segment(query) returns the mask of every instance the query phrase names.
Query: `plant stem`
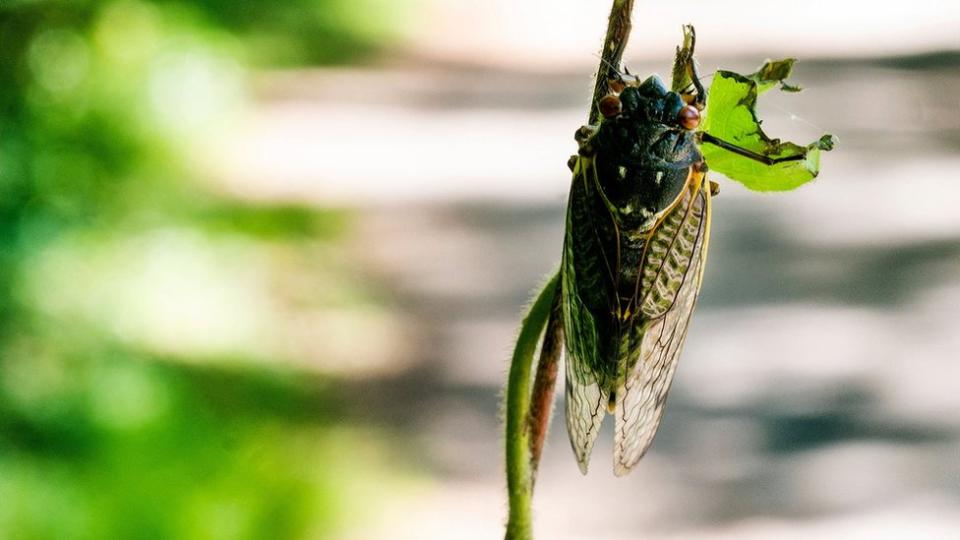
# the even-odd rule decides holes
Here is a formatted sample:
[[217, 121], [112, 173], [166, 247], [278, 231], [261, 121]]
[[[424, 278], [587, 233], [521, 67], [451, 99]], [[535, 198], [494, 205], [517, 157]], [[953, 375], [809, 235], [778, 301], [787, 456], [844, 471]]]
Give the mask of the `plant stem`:
[[[506, 453], [509, 506], [506, 540], [532, 540], [532, 515], [531, 504], [535, 477], [549, 424], [560, 355], [563, 348], [564, 336], [559, 271], [547, 282], [523, 320], [512, 358], [506, 393]], [[599, 101], [608, 91], [608, 81], [617, 75], [631, 29], [631, 16], [634, 0], [613, 0], [589, 113], [589, 124], [594, 125], [599, 121]], [[536, 375], [536, 381], [531, 385], [530, 378], [534, 353], [545, 325], [547, 326]]]
[[532, 536], [531, 502], [533, 487], [533, 473], [529, 442], [528, 419], [530, 404], [532, 361], [541, 334], [551, 312], [559, 281], [559, 271], [545, 285], [523, 320], [512, 358], [508, 380], [506, 402], [506, 447], [507, 479], [509, 499], [509, 516], [505, 539], [510, 540], [530, 540]]
[[596, 77], [588, 120], [589, 125], [595, 125], [600, 117], [599, 102], [608, 92], [607, 87], [609, 79], [613, 77], [619, 72], [623, 54], [632, 28], [631, 15], [633, 8], [634, 0], [614, 0], [608, 22], [608, 26], [601, 55], [601, 60]]
[[528, 417], [528, 428], [530, 435], [530, 456], [532, 476], [530, 483], [534, 484], [552, 413], [554, 393], [564, 339], [561, 287], [558, 282], [542, 345], [533, 387], [531, 405]]

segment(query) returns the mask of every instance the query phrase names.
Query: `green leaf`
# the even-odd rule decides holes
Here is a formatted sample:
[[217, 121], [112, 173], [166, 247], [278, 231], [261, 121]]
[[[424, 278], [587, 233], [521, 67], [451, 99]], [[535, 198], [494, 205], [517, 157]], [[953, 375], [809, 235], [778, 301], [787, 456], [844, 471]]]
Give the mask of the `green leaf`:
[[758, 96], [778, 85], [782, 91], [797, 92], [801, 88], [787, 84], [784, 80], [790, 75], [795, 59], [768, 61], [755, 73], [746, 76], [728, 71], [717, 71], [708, 95], [706, 117], [701, 129], [717, 139], [772, 160], [787, 158], [791, 160], [769, 165], [705, 141], [702, 150], [709, 168], [743, 184], [750, 189], [758, 191], [782, 191], [791, 190], [815, 178], [819, 171], [821, 151], [830, 151], [836, 142], [832, 135], [825, 135], [818, 140], [804, 146], [771, 138], [763, 132], [756, 110]]
[[[755, 81], [758, 85], [758, 94], [762, 94], [770, 89], [778, 83], [785, 85], [784, 80], [789, 77], [796, 59], [790, 58], [782, 60], [765, 62], [757, 72], [747, 76], [750, 79]], [[800, 87], [786, 85], [791, 89], [788, 91], [801, 91]]]

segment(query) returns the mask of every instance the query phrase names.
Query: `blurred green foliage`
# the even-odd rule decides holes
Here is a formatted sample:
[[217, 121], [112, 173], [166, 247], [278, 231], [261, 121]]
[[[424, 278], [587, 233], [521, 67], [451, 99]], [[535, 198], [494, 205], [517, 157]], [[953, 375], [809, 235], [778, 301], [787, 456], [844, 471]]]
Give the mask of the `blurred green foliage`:
[[[323, 538], [335, 534], [367, 478], [376, 477], [378, 435], [341, 424], [331, 381], [275, 366], [283, 352], [264, 338], [283, 315], [271, 287], [292, 266], [310, 275], [314, 250], [335, 244], [346, 219], [341, 213], [294, 206], [265, 206], [229, 199], [201, 185], [188, 163], [246, 105], [249, 66], [347, 62], [375, 52], [396, 29], [396, 3], [373, 0], [167, 1], [22, 0], [0, 4], [0, 537], [21, 539], [122, 538]], [[315, 302], [364, 303], [372, 300], [346, 291], [340, 298], [320, 297]], [[329, 268], [331, 289], [349, 290]], [[360, 467], [354, 462], [366, 453], [372, 457]]]

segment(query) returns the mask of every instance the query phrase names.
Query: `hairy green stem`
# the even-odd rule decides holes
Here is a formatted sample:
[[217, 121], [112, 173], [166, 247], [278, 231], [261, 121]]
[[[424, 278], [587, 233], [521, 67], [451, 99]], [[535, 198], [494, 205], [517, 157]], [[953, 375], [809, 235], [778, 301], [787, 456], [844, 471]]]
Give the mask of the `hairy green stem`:
[[[523, 320], [512, 358], [506, 393], [506, 451], [509, 515], [505, 540], [532, 540], [532, 514], [531, 503], [536, 473], [548, 429], [559, 362], [564, 339], [559, 272], [547, 282]], [[631, 15], [635, 0], [613, 0], [589, 113], [589, 124], [596, 124], [599, 119], [599, 101], [608, 91], [608, 81], [617, 75], [631, 29]], [[545, 326], [547, 326], [536, 374], [536, 381], [531, 384], [533, 356]]]
[[522, 323], [512, 358], [506, 393], [506, 455], [509, 502], [509, 516], [505, 540], [530, 540], [532, 536], [531, 502], [533, 487], [533, 471], [531, 458], [528, 422], [531, 398], [531, 376], [533, 359], [538, 342], [552, 310], [559, 283], [559, 271], [546, 284], [530, 308]]
[[614, 0], [608, 22], [608, 26], [601, 55], [601, 60], [596, 77], [589, 115], [588, 123], [592, 125], [596, 124], [600, 117], [599, 104], [600, 99], [608, 93], [607, 87], [609, 79], [613, 78], [620, 69], [623, 54], [632, 28], [631, 15], [633, 10], [634, 0]]
[[560, 359], [563, 349], [564, 339], [561, 286], [558, 282], [549, 318], [542, 343], [532, 392], [528, 423], [532, 477], [531, 484], [535, 483], [539, 463], [548, 430], [553, 408], [554, 394]]

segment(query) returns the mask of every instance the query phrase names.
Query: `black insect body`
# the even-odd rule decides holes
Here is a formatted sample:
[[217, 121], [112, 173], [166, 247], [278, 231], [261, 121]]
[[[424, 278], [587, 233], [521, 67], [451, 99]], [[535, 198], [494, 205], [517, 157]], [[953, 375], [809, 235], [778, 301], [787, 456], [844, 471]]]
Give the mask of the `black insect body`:
[[653, 76], [640, 83], [611, 82], [612, 93], [601, 107], [605, 114], [599, 125], [579, 130], [580, 154], [571, 162], [575, 176], [570, 190], [562, 269], [562, 297], [567, 346], [567, 425], [574, 451], [584, 473], [603, 417], [608, 412], [616, 416], [614, 472], [624, 475], [642, 457], [655, 434], [698, 293], [708, 241], [710, 209], [709, 185], [704, 179], [705, 165], [698, 146], [697, 126], [704, 95], [669, 91], [658, 77]]

